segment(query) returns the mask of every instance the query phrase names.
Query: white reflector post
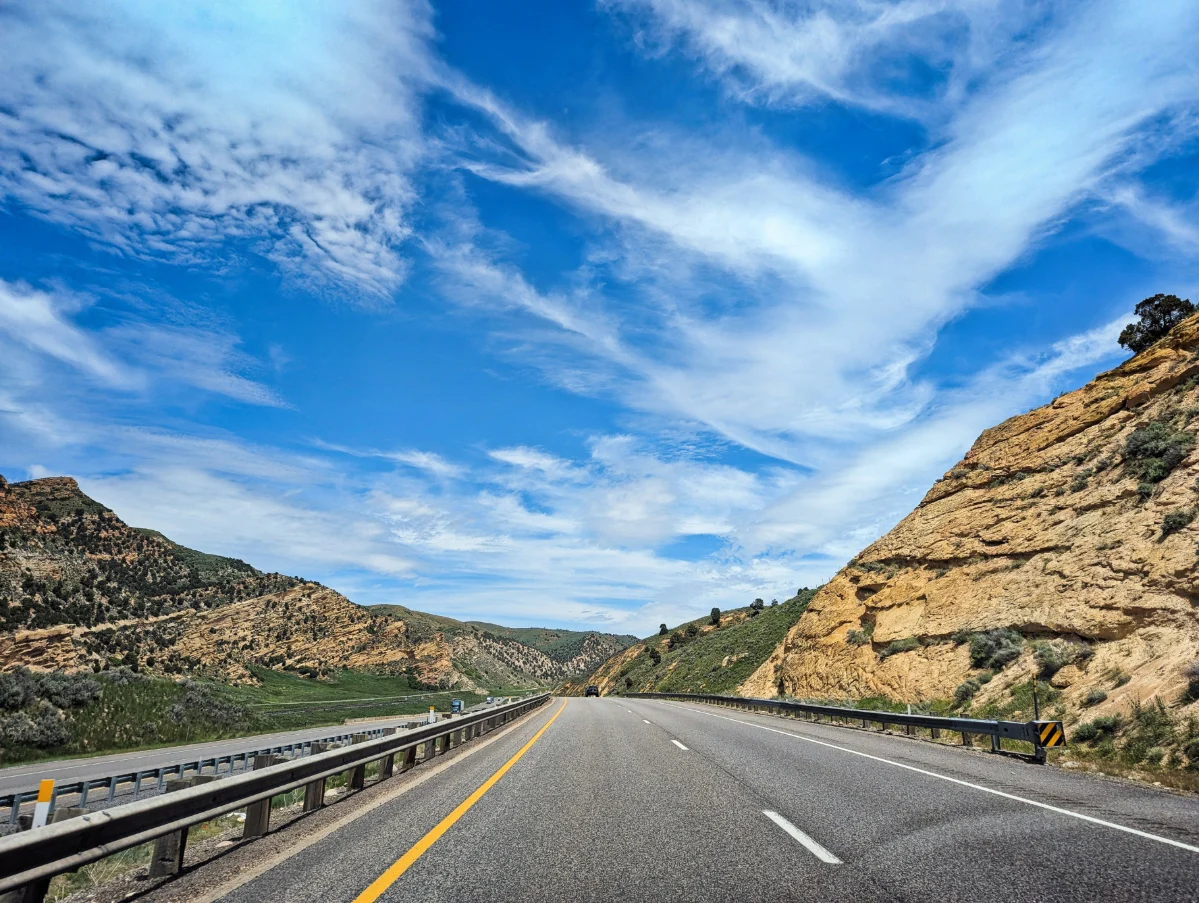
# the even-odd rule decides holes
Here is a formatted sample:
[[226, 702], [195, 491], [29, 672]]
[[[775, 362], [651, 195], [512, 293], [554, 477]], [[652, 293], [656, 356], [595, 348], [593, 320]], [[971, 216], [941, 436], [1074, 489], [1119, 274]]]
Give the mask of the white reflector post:
[[55, 781], [51, 778], [39, 782], [39, 789], [32, 822], [32, 827], [37, 828], [45, 826], [48, 820]]

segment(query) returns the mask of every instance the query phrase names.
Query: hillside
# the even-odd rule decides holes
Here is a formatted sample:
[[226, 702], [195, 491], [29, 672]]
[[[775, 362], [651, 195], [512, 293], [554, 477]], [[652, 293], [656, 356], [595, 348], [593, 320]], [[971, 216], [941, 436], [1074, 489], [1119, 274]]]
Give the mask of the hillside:
[[752, 606], [721, 613], [719, 626], [706, 617], [682, 624], [663, 635], [657, 635], [635, 643], [612, 657], [592, 673], [566, 684], [562, 691], [579, 696], [587, 684], [596, 684], [603, 695], [647, 691], [713, 693], [733, 693], [770, 655], [803, 613], [815, 591], [805, 590], [783, 603], [756, 609]]
[[1018, 701], [1034, 670], [1052, 683], [1056, 711], [1073, 721], [1081, 711], [1116, 718], [1152, 707], [1177, 720], [1199, 715], [1199, 522], [1199, 460], [1195, 440], [1199, 409], [1199, 316], [1193, 316], [1155, 345], [1080, 389], [984, 432], [961, 462], [932, 487], [914, 512], [861, 553], [816, 594], [807, 611], [740, 691], [748, 695], [857, 698], [880, 695], [907, 702], [948, 699], [976, 710], [1029, 715]]
[[636, 636], [607, 634], [592, 631], [574, 631], [535, 627], [511, 628], [479, 621], [466, 622], [486, 634], [516, 641], [541, 651], [551, 659], [562, 664], [571, 675], [588, 672], [613, 655], [638, 641]]
[[405, 677], [413, 687], [476, 689], [544, 685], [594, 667], [625, 641], [602, 634], [582, 643], [573, 657], [554, 657], [507, 634], [504, 627], [490, 632], [459, 621], [391, 605], [365, 608], [322, 585], [278, 574], [264, 574], [243, 561], [188, 550], [154, 531], [129, 527], [115, 513], [86, 496], [71, 478], [50, 478], [10, 484], [0, 480], [0, 672], [25, 666], [43, 670], [96, 671], [121, 666], [152, 674], [200, 676], [231, 683], [254, 683], [254, 668], [269, 668], [315, 678], [343, 669], [365, 670]]

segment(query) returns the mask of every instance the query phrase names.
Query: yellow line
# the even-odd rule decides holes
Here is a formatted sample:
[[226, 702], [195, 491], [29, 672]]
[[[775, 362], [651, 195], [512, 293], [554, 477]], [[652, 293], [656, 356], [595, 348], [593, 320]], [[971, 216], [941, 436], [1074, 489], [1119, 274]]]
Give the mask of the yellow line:
[[568, 700], [563, 700], [562, 705], [549, 721], [510, 759], [478, 788], [381, 875], [355, 899], [353, 903], [373, 903], [444, 834], [534, 745], [565, 709]]

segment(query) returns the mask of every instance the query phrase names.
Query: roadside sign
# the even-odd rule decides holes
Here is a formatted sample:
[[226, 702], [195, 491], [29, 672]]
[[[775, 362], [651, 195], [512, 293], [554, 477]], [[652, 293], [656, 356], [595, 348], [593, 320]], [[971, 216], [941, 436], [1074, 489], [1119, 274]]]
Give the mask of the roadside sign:
[[1040, 745], [1047, 748], [1062, 747], [1066, 745], [1063, 723], [1059, 721], [1041, 722], [1034, 722]]

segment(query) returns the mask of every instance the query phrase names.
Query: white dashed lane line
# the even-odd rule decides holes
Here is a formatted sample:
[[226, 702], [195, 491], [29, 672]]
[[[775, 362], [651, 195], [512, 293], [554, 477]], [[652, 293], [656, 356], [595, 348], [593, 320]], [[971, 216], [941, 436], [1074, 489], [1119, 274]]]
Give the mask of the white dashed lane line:
[[680, 750], [687, 751], [689, 747], [687, 747], [677, 740], [673, 739], [670, 741], [680, 749]]
[[820, 860], [828, 864], [841, 864], [841, 860], [784, 817], [771, 810], [764, 810], [763, 814]]

